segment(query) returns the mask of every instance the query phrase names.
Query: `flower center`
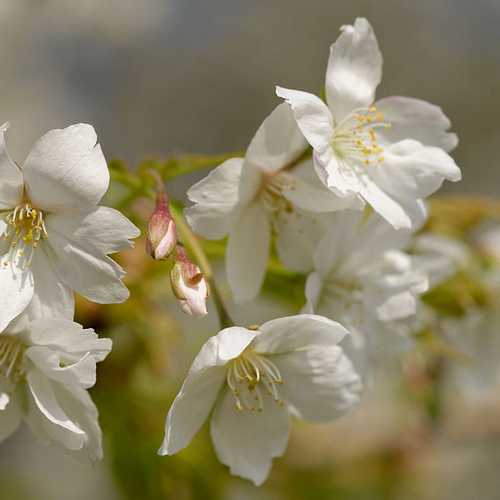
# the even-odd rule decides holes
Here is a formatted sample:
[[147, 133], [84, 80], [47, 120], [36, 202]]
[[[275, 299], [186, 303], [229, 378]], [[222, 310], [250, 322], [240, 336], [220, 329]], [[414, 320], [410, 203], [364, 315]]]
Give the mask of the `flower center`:
[[[18, 255], [23, 261], [23, 266], [29, 266], [33, 257], [34, 251], [42, 239], [47, 238], [47, 232], [45, 226], [43, 212], [32, 207], [30, 203], [26, 203], [17, 207], [6, 215], [4, 219], [7, 225], [6, 229], [1, 237], [9, 242], [10, 248], [10, 257], [7, 261], [12, 261], [18, 249]], [[6, 261], [3, 265], [7, 265]]]
[[265, 208], [270, 214], [277, 215], [283, 212], [289, 213], [293, 212], [293, 204], [283, 196], [283, 190], [289, 190], [294, 188], [294, 178], [284, 172], [273, 175], [265, 176], [260, 194], [262, 202]]
[[227, 383], [234, 396], [236, 408], [241, 411], [245, 409], [253, 411], [262, 411], [264, 403], [263, 399], [266, 393], [278, 404], [283, 405], [283, 401], [279, 398], [278, 386], [284, 382], [279, 371], [275, 364], [268, 359], [249, 348], [244, 351], [239, 357], [232, 361], [227, 373]]
[[0, 334], [0, 377], [2, 377], [8, 381], [15, 384], [22, 378], [24, 371], [23, 355], [26, 348], [24, 344], [18, 337], [14, 335]]
[[376, 130], [382, 128], [390, 128], [391, 124], [384, 121], [384, 117], [382, 113], [378, 111], [375, 106], [367, 108], [359, 108], [351, 113], [339, 123], [335, 129], [332, 141], [332, 146], [337, 155], [341, 158], [350, 158], [362, 161], [367, 166], [375, 164], [384, 162], [384, 150], [379, 144], [377, 138]]

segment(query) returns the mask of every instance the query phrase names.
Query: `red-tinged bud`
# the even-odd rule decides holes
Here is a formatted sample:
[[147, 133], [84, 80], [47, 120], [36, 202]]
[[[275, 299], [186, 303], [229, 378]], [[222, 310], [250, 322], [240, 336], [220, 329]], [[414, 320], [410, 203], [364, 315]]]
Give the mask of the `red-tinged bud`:
[[148, 224], [148, 234], [146, 248], [148, 253], [156, 260], [165, 260], [172, 254], [175, 249], [177, 242], [177, 232], [175, 223], [170, 213], [168, 202], [168, 198], [165, 192], [162, 191], [157, 194], [156, 206]]
[[207, 314], [207, 308], [206, 303], [209, 293], [209, 288], [204, 276], [199, 267], [190, 261], [183, 246], [177, 245], [176, 261], [171, 271], [170, 276], [173, 291], [179, 302], [183, 311], [187, 314], [194, 316], [202, 316]]

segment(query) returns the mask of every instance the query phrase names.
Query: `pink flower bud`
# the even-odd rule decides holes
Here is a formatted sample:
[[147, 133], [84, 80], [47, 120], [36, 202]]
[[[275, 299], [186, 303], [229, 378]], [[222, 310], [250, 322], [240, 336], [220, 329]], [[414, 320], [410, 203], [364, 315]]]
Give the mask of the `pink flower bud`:
[[177, 233], [175, 223], [170, 213], [167, 196], [165, 192], [158, 192], [155, 209], [148, 223], [148, 234], [146, 248], [148, 253], [156, 260], [163, 260], [168, 258], [173, 252], [177, 243]]
[[171, 283], [174, 294], [177, 298], [183, 311], [187, 314], [194, 316], [202, 316], [207, 314], [206, 298], [208, 298], [209, 290], [208, 285], [199, 267], [192, 263], [187, 256], [184, 247], [178, 245], [177, 250], [176, 261], [171, 271], [170, 275]]

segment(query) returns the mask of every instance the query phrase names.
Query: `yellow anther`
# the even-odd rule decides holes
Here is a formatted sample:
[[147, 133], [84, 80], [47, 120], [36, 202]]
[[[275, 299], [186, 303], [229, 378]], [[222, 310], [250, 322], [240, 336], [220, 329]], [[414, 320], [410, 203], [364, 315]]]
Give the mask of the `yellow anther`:
[[377, 111], [377, 110], [376, 106], [372, 106], [369, 108], [369, 112], [373, 113]]

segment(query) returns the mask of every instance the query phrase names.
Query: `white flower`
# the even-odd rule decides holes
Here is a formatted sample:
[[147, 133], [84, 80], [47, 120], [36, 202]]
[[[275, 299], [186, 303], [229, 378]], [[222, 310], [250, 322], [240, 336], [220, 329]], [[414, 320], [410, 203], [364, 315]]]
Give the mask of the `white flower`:
[[213, 410], [211, 421], [211, 436], [219, 460], [230, 467], [232, 473], [251, 480], [257, 485], [263, 484], [270, 471], [273, 458], [283, 455], [287, 445], [291, 414], [306, 420], [325, 422], [345, 413], [358, 401], [361, 388], [359, 378], [338, 344], [348, 332], [338, 323], [314, 315], [299, 315], [269, 321], [256, 330], [237, 327], [226, 328], [207, 341], [194, 361], [187, 377], [167, 416], [165, 439], [159, 453], [163, 455], [171, 455], [186, 447]]
[[450, 122], [439, 108], [426, 102], [411, 98], [391, 97], [383, 99], [374, 104], [376, 88], [381, 81], [382, 69], [382, 58], [373, 30], [366, 19], [356, 19], [354, 25], [343, 26], [341, 35], [331, 49], [326, 78], [326, 104], [317, 97], [306, 92], [277, 88], [277, 94], [291, 105], [301, 130], [314, 150], [314, 162], [319, 177], [330, 189], [342, 196], [356, 194], [396, 228], [410, 228], [425, 216], [425, 208], [421, 201], [439, 188], [444, 180], [458, 181], [462, 174], [447, 152], [457, 145], [456, 135], [447, 132]]
[[30, 316], [73, 317], [73, 290], [93, 301], [101, 303], [123, 302], [128, 296], [128, 291], [121, 281], [124, 271], [107, 255], [131, 246], [129, 239], [137, 237], [140, 231], [115, 209], [97, 206], [109, 186], [109, 172], [94, 130], [90, 125], [79, 124], [60, 130], [52, 130], [37, 141], [21, 169], [12, 161], [7, 152], [3, 135], [8, 125], [1, 127], [0, 144], [0, 290], [0, 332], [15, 317], [26, 309]]
[[92, 461], [102, 459], [101, 433], [97, 419], [97, 410], [86, 390], [96, 383], [96, 363], [103, 360], [111, 350], [111, 339], [98, 339], [93, 330], [83, 330], [81, 326], [68, 320], [46, 318], [30, 321], [24, 315], [0, 333], [0, 441], [4, 440], [17, 429], [22, 420], [26, 421], [34, 433], [44, 441], [59, 444], [78, 456], [83, 453]]
[[407, 245], [412, 235], [410, 231], [396, 230], [376, 214], [367, 216], [357, 211], [347, 210], [329, 216], [325, 234], [318, 246], [314, 257], [315, 269], [307, 278], [306, 286], [307, 310], [338, 320], [354, 332], [369, 335], [377, 321], [385, 322], [402, 319], [415, 314], [419, 295], [428, 289], [428, 281], [426, 273], [416, 269], [410, 256], [402, 251]]
[[188, 191], [188, 198], [196, 204], [185, 211], [188, 221], [196, 232], [210, 239], [219, 239], [229, 234], [226, 262], [229, 283], [237, 301], [242, 302], [254, 298], [260, 290], [268, 260], [272, 231], [276, 234], [277, 251], [282, 262], [291, 269], [302, 271], [310, 269], [310, 247], [313, 243], [314, 221], [306, 214], [335, 211], [352, 205], [352, 200], [339, 198], [321, 185], [308, 164], [296, 167], [307, 148], [307, 144], [296, 124], [294, 117], [286, 103], [276, 108], [260, 127], [252, 140], [244, 158], [234, 158], [226, 161]]

